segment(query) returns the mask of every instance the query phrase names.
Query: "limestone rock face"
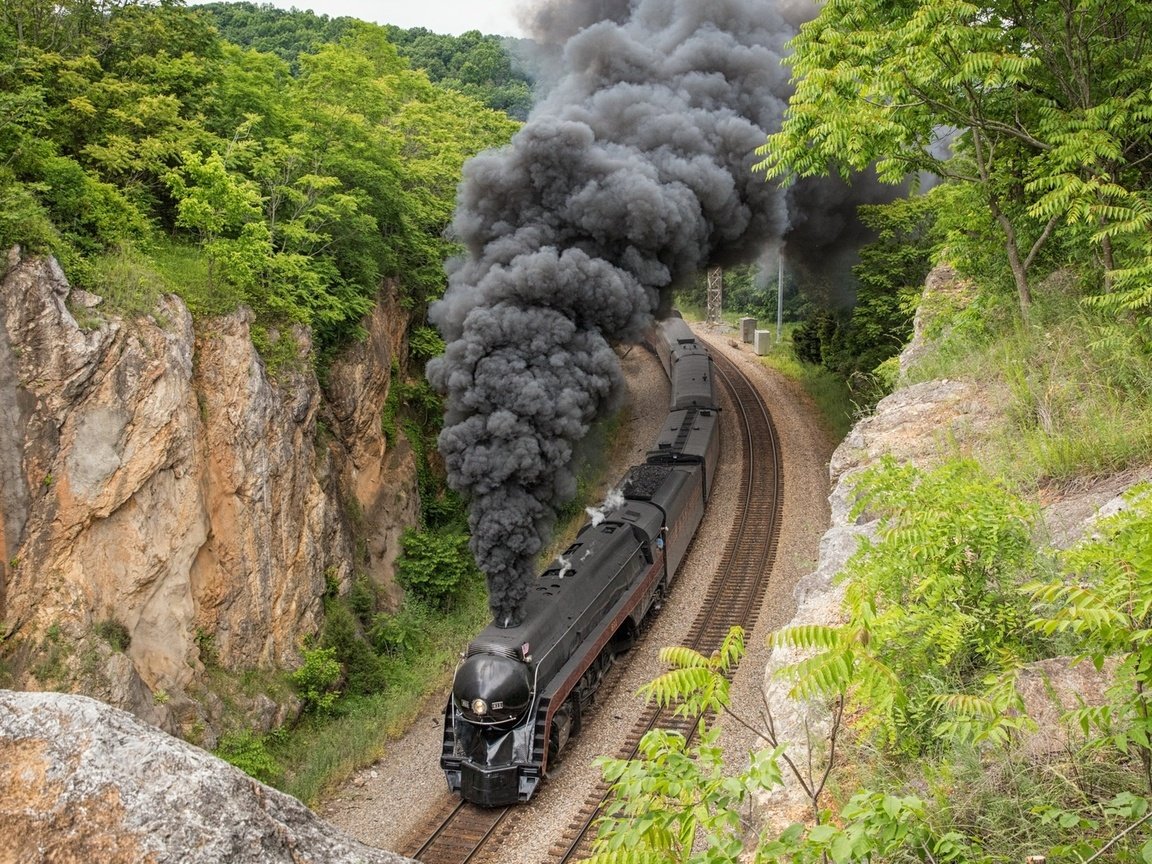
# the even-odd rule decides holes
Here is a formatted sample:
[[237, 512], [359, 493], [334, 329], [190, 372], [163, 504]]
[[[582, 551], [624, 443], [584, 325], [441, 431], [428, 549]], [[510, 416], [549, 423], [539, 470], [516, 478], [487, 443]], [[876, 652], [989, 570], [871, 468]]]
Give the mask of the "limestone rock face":
[[333, 364], [326, 392], [337, 435], [335, 440], [342, 443], [341, 486], [354, 504], [362, 526], [368, 560], [362, 562], [371, 578], [397, 601], [394, 563], [400, 552], [400, 537], [406, 527], [417, 523], [420, 503], [414, 477], [414, 455], [407, 440], [398, 434], [392, 443], [385, 439], [381, 421], [382, 404], [389, 390], [391, 370], [386, 359], [403, 355], [406, 349], [403, 342], [404, 330], [391, 323], [403, 319], [402, 311], [389, 298], [381, 297], [367, 322], [368, 338], [349, 349]]
[[261, 784], [224, 762], [96, 700], [63, 694], [0, 692], [0, 842], [0, 860], [8, 862], [79, 862], [175, 864], [303, 864], [402, 864], [410, 860], [360, 844], [322, 820], [295, 799]]
[[[348, 586], [361, 525], [372, 524], [373, 576], [389, 583], [399, 533], [417, 520], [419, 501], [411, 451], [386, 444], [379, 420], [389, 391], [392, 359], [402, 354], [407, 320], [394, 309], [379, 309], [368, 323], [369, 339], [332, 369], [330, 403], [306, 362], [271, 379], [252, 344], [246, 309], [196, 327], [180, 299], [166, 296], [151, 317], [81, 328], [69, 309], [71, 289], [54, 260], [22, 257], [13, 249], [0, 284], [0, 632], [20, 689], [70, 689], [95, 695], [169, 730], [213, 724], [191, 697], [202, 683], [206, 648], [223, 669], [286, 667], [296, 662], [302, 637], [317, 630], [327, 587]], [[295, 334], [302, 356], [309, 346], [305, 334]]]

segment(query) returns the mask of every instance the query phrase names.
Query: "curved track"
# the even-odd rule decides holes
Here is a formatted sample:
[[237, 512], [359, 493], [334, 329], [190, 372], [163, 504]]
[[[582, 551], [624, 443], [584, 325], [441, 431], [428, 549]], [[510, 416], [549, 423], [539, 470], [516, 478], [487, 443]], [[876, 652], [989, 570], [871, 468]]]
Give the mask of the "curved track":
[[[782, 470], [778, 437], [763, 399], [751, 381], [727, 358], [714, 351], [714, 360], [739, 420], [744, 461], [740, 492], [741, 511], [732, 529], [700, 613], [682, 643], [706, 655], [719, 648], [730, 629], [738, 625], [750, 632], [754, 627], [766, 591], [778, 541], [783, 497]], [[549, 856], [549, 863], [563, 864], [590, 856], [595, 823], [609, 790], [607, 784], [600, 781]], [[637, 754], [641, 737], [654, 727], [678, 732], [690, 739], [695, 735], [696, 721], [674, 715], [672, 709], [648, 705], [617, 753], [615, 758], [632, 759]]]
[[[720, 376], [739, 425], [743, 460], [740, 496], [741, 507], [699, 615], [681, 643], [707, 654], [718, 648], [733, 625], [752, 631], [761, 607], [777, 545], [782, 504], [782, 470], [778, 438], [767, 409], [756, 387], [731, 360], [713, 351], [716, 371]], [[466, 864], [476, 859], [513, 808], [486, 810], [448, 797], [416, 832], [417, 839], [403, 853], [428, 864]], [[591, 854], [593, 826], [608, 792], [607, 783], [599, 782], [548, 857], [549, 864], [574, 861]], [[674, 716], [671, 710], [648, 705], [617, 753], [617, 758], [634, 758], [643, 734], [657, 727], [681, 732], [691, 738], [695, 731], [695, 721]]]

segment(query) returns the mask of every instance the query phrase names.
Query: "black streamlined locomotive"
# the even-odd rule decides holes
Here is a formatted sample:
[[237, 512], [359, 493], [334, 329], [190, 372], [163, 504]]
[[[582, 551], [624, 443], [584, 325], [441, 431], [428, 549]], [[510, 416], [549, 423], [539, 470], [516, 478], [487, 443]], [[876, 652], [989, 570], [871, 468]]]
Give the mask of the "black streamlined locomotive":
[[575, 542], [538, 577], [526, 601], [521, 624], [506, 628], [490, 625], [471, 642], [457, 669], [445, 712], [441, 761], [450, 789], [481, 806], [505, 806], [528, 800], [570, 737], [580, 730], [581, 718], [614, 657], [631, 647], [645, 618], [662, 603], [702, 518], [719, 460], [718, 408], [711, 356], [683, 321], [674, 317], [659, 324], [652, 340], [671, 383], [671, 406], [659, 438], [643, 464], [631, 467], [622, 482], [623, 504], [583, 526]]

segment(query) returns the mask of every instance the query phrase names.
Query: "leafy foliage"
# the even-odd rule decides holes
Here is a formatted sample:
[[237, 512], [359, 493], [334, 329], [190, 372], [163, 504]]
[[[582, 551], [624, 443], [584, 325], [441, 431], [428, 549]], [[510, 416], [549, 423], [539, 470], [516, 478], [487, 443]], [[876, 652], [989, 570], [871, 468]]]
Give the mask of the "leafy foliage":
[[518, 120], [525, 120], [534, 101], [533, 80], [510, 54], [503, 38], [473, 30], [454, 36], [433, 33], [424, 28], [403, 29], [388, 25], [388, 35], [414, 68], [424, 71], [431, 81], [471, 97]]
[[397, 579], [398, 583], [418, 599], [438, 608], [445, 608], [463, 584], [478, 577], [479, 573], [467, 545], [468, 535], [449, 530], [437, 531], [421, 531], [409, 529], [402, 537], [403, 555], [397, 562]]
[[660, 653], [660, 659], [673, 668], [642, 687], [639, 692], [646, 702], [654, 702], [662, 708], [677, 702], [676, 714], [699, 717], [718, 712], [728, 707], [730, 699], [728, 678], [746, 652], [742, 627], [733, 627], [720, 646], [711, 656], [706, 656], [693, 649], [680, 646], [664, 647]]
[[[0, 240], [57, 253], [75, 284], [96, 288], [88, 261], [120, 248], [142, 258], [173, 237], [198, 249], [207, 263], [205, 283], [188, 289], [176, 278], [170, 290], [186, 294], [196, 310], [225, 311], [247, 302], [266, 331], [300, 323], [311, 327], [322, 357], [354, 337], [385, 276], [400, 279], [406, 304], [417, 310], [443, 290], [442, 262], [453, 248], [444, 237], [463, 160], [483, 148], [504, 143], [516, 126], [509, 118], [409, 70], [382, 28], [345, 18], [291, 55], [295, 65], [221, 40], [207, 11], [174, 4], [96, 3], [84, 0], [62, 6], [29, 0], [0, 15], [0, 105], [6, 120], [0, 131]], [[278, 14], [269, 7], [259, 14], [275, 20]]]
[[278, 778], [280, 771], [278, 764], [270, 752], [264, 739], [248, 728], [224, 734], [213, 753], [253, 777], [265, 783], [274, 783]]
[[[744, 826], [739, 812], [757, 790], [779, 784], [781, 777], [775, 752], [756, 754], [749, 769], [738, 777], [729, 777], [723, 766], [718, 727], [709, 728], [709, 716], [728, 707], [730, 701], [728, 677], [745, 653], [743, 630], [733, 627], [718, 650], [707, 657], [688, 647], [665, 647], [660, 658], [673, 668], [640, 689], [639, 695], [664, 707], [677, 702], [676, 713], [698, 718], [699, 738], [690, 744], [683, 734], [656, 729], [643, 736], [637, 760], [597, 759], [605, 780], [612, 784], [612, 798], [604, 812], [592, 862], [602, 864], [660, 861], [670, 862], [737, 861], [744, 848]], [[701, 854], [694, 851], [704, 841], [708, 849]]]
[[[413, 69], [422, 71], [432, 82], [470, 97], [494, 110], [503, 112], [517, 120], [525, 120], [533, 102], [533, 80], [511, 57], [501, 37], [469, 31], [459, 36], [434, 33], [424, 28], [405, 29], [386, 24], [383, 31]], [[225, 38], [239, 45], [282, 58], [298, 71], [301, 56], [317, 53], [324, 45], [338, 43], [360, 24], [356, 19], [316, 14], [310, 10], [280, 9], [268, 4], [245, 2], [217, 2], [204, 5]]]
[[[1152, 852], [1147, 774], [1147, 613], [1152, 607], [1152, 561], [1148, 539], [1152, 523], [1152, 486], [1133, 490], [1124, 511], [1099, 522], [1093, 536], [1059, 558], [1065, 572], [1018, 586], [1047, 556], [1021, 548], [1031, 540], [1032, 511], [967, 463], [959, 462], [928, 472], [882, 464], [858, 485], [859, 505], [882, 517], [880, 536], [850, 564], [855, 580], [870, 582], [872, 598], [847, 597], [843, 627], [797, 626], [775, 636], [773, 641], [816, 651], [787, 670], [798, 696], [853, 694], [857, 711], [852, 716], [857, 749], [877, 716], [901, 719], [935, 716], [931, 749], [923, 748], [925, 723], [892, 723], [894, 755], [869, 782], [867, 759], [840, 780], [839, 805], [814, 809], [811, 819], [776, 832], [742, 822], [749, 794], [776, 786], [804, 757], [777, 743], [770, 724], [764, 734], [773, 747], [751, 756], [743, 771], [725, 770], [712, 750], [714, 727], [692, 747], [677, 735], [657, 730], [646, 737], [639, 759], [601, 761], [615, 795], [597, 842], [595, 862], [689, 861], [693, 862], [1018, 861], [1024, 854], [1078, 861], [1144, 861]], [[999, 614], [966, 590], [975, 577], [1034, 632], [1074, 645], [1075, 655], [1100, 665], [1119, 664], [1110, 701], [1104, 708], [1074, 707], [1067, 718], [1084, 734], [1084, 749], [1038, 763], [1014, 747], [1019, 733], [1033, 723], [1015, 686], [1018, 661], [1029, 640], [1015, 627], [971, 627], [965, 616]], [[665, 701], [729, 709], [717, 680], [723, 663], [680, 648], [665, 651], [674, 668], [641, 691]], [[958, 629], [962, 637], [926, 636], [927, 627], [881, 626], [894, 603], [904, 604], [909, 623], [937, 615], [943, 630]], [[907, 738], [922, 752], [909, 772]], [[1139, 776], [1125, 765], [1127, 753], [1139, 756]], [[961, 500], [972, 513], [946, 516]], [[924, 645], [902, 641], [919, 631]], [[908, 575], [925, 568], [924, 585]]]
[[322, 713], [330, 711], [339, 695], [337, 688], [342, 676], [341, 666], [336, 657], [336, 649], [332, 647], [325, 648], [303, 649], [303, 664], [292, 673], [291, 680], [304, 702], [307, 709]]
[[1024, 314], [1032, 302], [1031, 272], [1054, 235], [1060, 232], [1086, 264], [1095, 252], [1104, 287], [1116, 290], [1101, 301], [1116, 309], [1138, 310], [1147, 307], [1146, 277], [1149, 258], [1148, 135], [1152, 112], [1146, 99], [1152, 72], [1145, 43], [1152, 13], [1145, 3], [1098, 0], [1054, 0], [1022, 6], [1012, 2], [927, 2], [889, 3], [830, 0], [793, 42], [797, 89], [780, 132], [771, 136], [761, 152], [770, 177], [803, 176], [875, 166], [880, 178], [894, 183], [924, 171], [971, 187], [981, 205], [970, 212], [982, 222], [981, 210], [994, 220]]
[[1077, 661], [1089, 661], [1098, 669], [1116, 660], [1115, 679], [1109, 691], [1110, 703], [1099, 707], [1082, 706], [1070, 715], [1086, 736], [1094, 732], [1094, 747], [1108, 746], [1126, 754], [1137, 754], [1143, 766], [1148, 788], [1152, 793], [1152, 719], [1147, 698], [1152, 689], [1152, 647], [1148, 639], [1152, 626], [1152, 488], [1146, 483], [1127, 494], [1125, 509], [1098, 522], [1093, 537], [1063, 555], [1067, 578], [1032, 583], [1026, 588], [1044, 613], [1031, 624], [1043, 634], [1069, 633], [1077, 636]]
[[884, 740], [915, 750], [931, 741], [947, 704], [930, 696], [969, 690], [989, 674], [1009, 669], [1037, 654], [1041, 645], [1028, 625], [1029, 607], [1018, 587], [1043, 565], [1034, 545], [1037, 512], [969, 461], [953, 461], [928, 472], [887, 459], [858, 476], [853, 516], [868, 512], [880, 519], [876, 539], [865, 538], [840, 575], [848, 584], [844, 602], [847, 621], [838, 627], [808, 625], [785, 630], [774, 637], [777, 642], [817, 652], [790, 670], [797, 696], [852, 694], [863, 713], [862, 725], [880, 728]]
[[937, 207], [934, 195], [904, 198], [885, 205], [862, 206], [858, 209], [861, 222], [875, 233], [875, 239], [861, 248], [853, 273], [858, 279], [855, 304], [847, 311], [828, 307], [818, 308], [793, 333], [793, 346], [797, 358], [805, 362], [822, 365], [849, 382], [853, 399], [862, 411], [869, 409], [892, 388], [890, 379], [879, 376], [878, 371], [884, 362], [897, 355], [911, 336], [914, 310], [931, 265]]
[[312, 11], [298, 9], [284, 10], [267, 3], [237, 2], [216, 2], [204, 4], [201, 8], [211, 15], [214, 23], [224, 37], [234, 43], [264, 54], [275, 55], [298, 69], [299, 56], [316, 53], [324, 44], [338, 42], [356, 23], [354, 18], [317, 15]]

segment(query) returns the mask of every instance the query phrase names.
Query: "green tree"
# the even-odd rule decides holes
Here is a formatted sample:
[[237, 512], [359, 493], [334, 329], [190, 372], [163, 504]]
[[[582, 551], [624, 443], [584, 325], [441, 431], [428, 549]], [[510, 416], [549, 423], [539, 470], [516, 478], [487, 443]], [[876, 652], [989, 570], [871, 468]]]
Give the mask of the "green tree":
[[1111, 661], [1119, 663], [1109, 693], [1110, 703], [1099, 707], [1080, 706], [1070, 716], [1086, 735], [1094, 731], [1094, 747], [1110, 746], [1123, 753], [1136, 753], [1141, 763], [1148, 792], [1152, 792], [1152, 708], [1148, 705], [1152, 688], [1152, 646], [1147, 638], [1152, 631], [1152, 486], [1145, 484], [1127, 493], [1125, 509], [1096, 523], [1092, 537], [1062, 555], [1066, 576], [1025, 586], [1037, 604], [1038, 617], [1031, 624], [1044, 634], [1070, 633], [1077, 637], [1076, 661], [1090, 661], [1098, 671]]
[[848, 382], [851, 397], [860, 410], [868, 410], [891, 389], [893, 380], [880, 365], [897, 355], [911, 337], [914, 311], [931, 265], [936, 238], [936, 212], [939, 206], [934, 192], [927, 195], [916, 195], [881, 205], [859, 207], [860, 221], [874, 232], [874, 239], [860, 248], [859, 263], [852, 268], [857, 280], [856, 301], [850, 310], [816, 308], [792, 334], [793, 352], [803, 361], [822, 365]]
[[57, 253], [77, 286], [101, 284], [90, 258], [127, 244], [124, 254], [146, 260], [152, 243], [192, 243], [207, 258], [208, 286], [184, 289], [181, 272], [171, 279], [199, 313], [227, 311], [243, 300], [256, 312], [255, 337], [296, 323], [310, 326], [321, 357], [358, 335], [360, 322], [387, 277], [397, 280], [404, 303], [416, 313], [445, 286], [442, 264], [453, 248], [444, 238], [463, 161], [479, 150], [506, 142], [516, 124], [461, 94], [435, 87], [400, 56], [384, 28], [348, 19], [330, 29], [307, 17], [291, 18], [317, 37], [293, 56], [297, 73], [282, 59], [224, 43], [205, 11], [173, 4], [18, 1], [0, 10], [0, 195], [6, 206], [0, 217], [0, 237]]
[[[1120, 282], [1138, 279], [1149, 250], [1146, 163], [1152, 66], [1144, 49], [1152, 9], [1138, 1], [1112, 3], [1105, 0], [1058, 0], [1022, 5], [1011, 0], [979, 4], [917, 0], [897, 4], [830, 0], [794, 41], [793, 65], [798, 84], [782, 128], [761, 150], [769, 177], [814, 176], [837, 166], [842, 172], [875, 164], [880, 178], [896, 183], [921, 170], [973, 186], [1000, 230], [1022, 314], [1031, 306], [1031, 270], [1059, 224], [1087, 225], [1103, 250], [1104, 266]], [[954, 129], [956, 157], [949, 158], [940, 145]], [[1115, 260], [1120, 237], [1131, 268]], [[1141, 287], [1131, 287], [1127, 303], [1142, 303]]]
[[267, 250], [267, 235], [263, 228], [259, 192], [254, 183], [229, 171], [222, 156], [216, 152], [203, 157], [193, 152], [184, 152], [182, 167], [168, 174], [168, 182], [177, 203], [176, 225], [195, 232], [208, 257], [210, 279], [215, 281], [223, 278], [253, 293]]
[[354, 18], [317, 15], [313, 11], [296, 9], [284, 10], [266, 3], [258, 4], [250, 2], [217, 2], [200, 5], [197, 10], [209, 15], [225, 39], [264, 55], [275, 55], [297, 69], [299, 56], [314, 53], [324, 44], [337, 42], [356, 23]]

